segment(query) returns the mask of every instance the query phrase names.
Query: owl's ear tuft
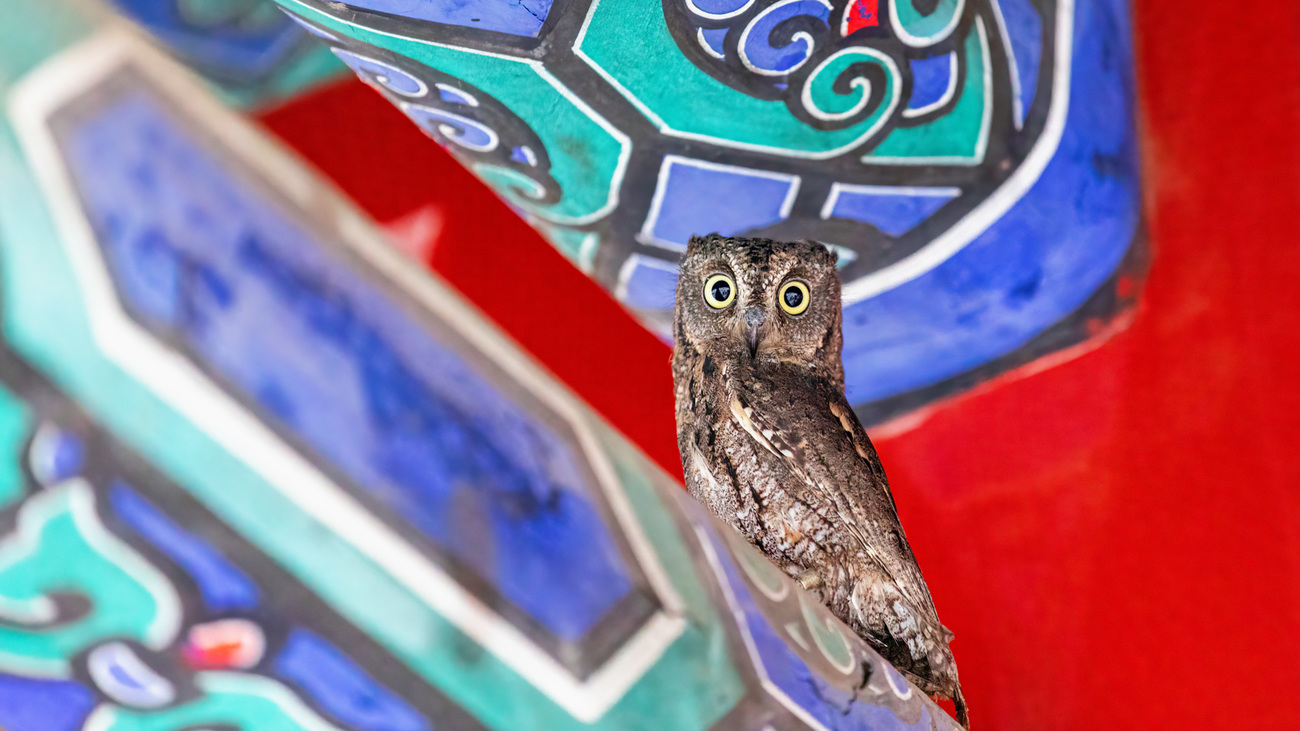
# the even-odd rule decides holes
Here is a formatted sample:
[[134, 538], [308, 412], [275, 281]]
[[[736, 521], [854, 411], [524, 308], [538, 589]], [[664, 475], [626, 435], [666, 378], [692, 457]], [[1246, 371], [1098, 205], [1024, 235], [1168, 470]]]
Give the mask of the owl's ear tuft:
[[819, 250], [825, 254], [825, 258], [832, 267], [837, 266], [839, 256], [835, 248], [822, 242], [804, 239], [803, 243], [808, 245], [815, 251]]
[[686, 251], [686, 256], [711, 243], [720, 239], [719, 235], [715, 233], [704, 235], [692, 235], [689, 239]]

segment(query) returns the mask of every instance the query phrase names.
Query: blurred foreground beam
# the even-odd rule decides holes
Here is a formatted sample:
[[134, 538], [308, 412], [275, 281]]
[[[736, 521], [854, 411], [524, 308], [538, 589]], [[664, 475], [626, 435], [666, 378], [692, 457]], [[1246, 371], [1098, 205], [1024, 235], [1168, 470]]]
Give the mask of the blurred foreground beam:
[[374, 226], [274, 142], [215, 100], [202, 84], [96, 3], [0, 1], [0, 304], [4, 325], [0, 353], [0, 594], [0, 689], [0, 726], [13, 731], [175, 729], [234, 724], [244, 728], [295, 729], [851, 729], [952, 728], [949, 717], [733, 533], [712, 521], [668, 478], [439, 281], [395, 253]]

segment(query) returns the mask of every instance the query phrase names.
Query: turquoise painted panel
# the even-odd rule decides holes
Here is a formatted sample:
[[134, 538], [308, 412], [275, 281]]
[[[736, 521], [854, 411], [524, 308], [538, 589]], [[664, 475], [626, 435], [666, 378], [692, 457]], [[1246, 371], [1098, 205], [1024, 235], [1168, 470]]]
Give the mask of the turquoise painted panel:
[[[891, 419], [1088, 338], [1129, 311], [1145, 264], [1133, 111], [1132, 55], [1127, 0], [582, 0], [548, 3], [524, 32], [501, 25], [488, 2], [457, 3], [456, 18], [418, 3], [348, 4], [311, 0], [276, 0], [335, 47], [386, 94], [663, 339], [670, 340], [671, 273], [689, 235], [713, 233], [821, 241], [840, 253], [845, 296], [844, 360], [849, 397], [867, 424]], [[563, 139], [573, 123], [555, 112], [575, 108], [620, 143], [618, 154]], [[896, 205], [919, 190], [946, 190], [946, 201], [917, 200], [903, 226]], [[878, 190], [876, 198], [850, 201], [852, 190]], [[476, 106], [465, 99], [485, 91], [494, 101]], [[555, 214], [582, 202], [583, 217]]]
[[[737, 615], [736, 597], [749, 585], [725, 567], [755, 560], [751, 550], [722, 542], [681, 491], [447, 289], [408, 266], [349, 205], [137, 35], [97, 29], [94, 12], [68, 24], [23, 6], [39, 33], [22, 42], [0, 25], [0, 87], [0, 360], [1, 474], [11, 476], [0, 518], [0, 722], [7, 731], [131, 730], [242, 727], [310, 731], [806, 728], [807, 698], [794, 705], [762, 680], [776, 665], [751, 653], [748, 638], [782, 618], [774, 607]], [[865, 688], [850, 728], [907, 728], [922, 714], [949, 723], [928, 700]], [[482, 88], [434, 81], [439, 99], [471, 109], [463, 126], [434, 131], [482, 146], [505, 127], [469, 123], [493, 118]], [[820, 678], [830, 659], [798, 647], [786, 665]], [[528, 167], [542, 160], [542, 136], [511, 146], [510, 164]], [[840, 649], [884, 673], [883, 661], [842, 628]], [[555, 223], [552, 235], [583, 257], [595, 239]], [[433, 78], [392, 76], [373, 81], [412, 93]], [[605, 129], [557, 90], [557, 114], [576, 114]], [[815, 607], [803, 620], [829, 638], [824, 610]], [[607, 143], [617, 167], [624, 147], [612, 131], [591, 150]], [[538, 74], [536, 66], [510, 61], [521, 73]]]

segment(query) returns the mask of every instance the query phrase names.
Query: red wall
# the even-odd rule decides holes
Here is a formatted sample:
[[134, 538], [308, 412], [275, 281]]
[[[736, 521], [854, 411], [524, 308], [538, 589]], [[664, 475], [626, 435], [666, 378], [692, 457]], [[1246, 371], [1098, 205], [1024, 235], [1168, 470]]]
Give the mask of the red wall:
[[[1300, 75], [1300, 1], [1276, 0], [1212, 6], [1178, 0], [1135, 0], [1148, 219], [1155, 259], [1132, 326], [1098, 347], [1057, 366], [1010, 374], [932, 412], [919, 426], [877, 439], [904, 520], [954, 644], [978, 729], [1204, 728], [1300, 728], [1300, 488]], [[381, 221], [393, 221], [433, 205], [442, 228], [426, 258], [434, 267], [663, 466], [678, 475], [667, 349], [402, 117], [360, 82], [347, 82], [265, 115], [265, 121]]]

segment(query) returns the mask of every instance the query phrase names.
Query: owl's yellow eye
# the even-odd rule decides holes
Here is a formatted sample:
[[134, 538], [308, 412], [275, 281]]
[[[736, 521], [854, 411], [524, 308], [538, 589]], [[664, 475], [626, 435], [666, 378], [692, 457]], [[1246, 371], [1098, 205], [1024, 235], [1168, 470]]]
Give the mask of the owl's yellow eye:
[[709, 306], [715, 309], [724, 309], [731, 305], [735, 298], [736, 288], [732, 279], [724, 274], [715, 274], [707, 279], [704, 288], [704, 299]]
[[807, 285], [796, 279], [783, 284], [778, 293], [778, 300], [781, 308], [790, 315], [797, 316], [805, 312], [810, 304], [810, 294]]

